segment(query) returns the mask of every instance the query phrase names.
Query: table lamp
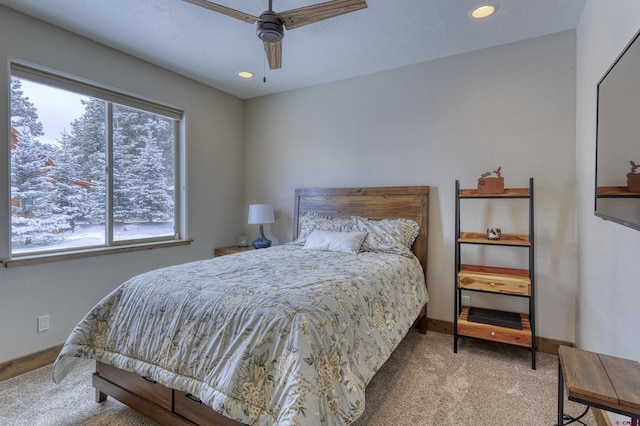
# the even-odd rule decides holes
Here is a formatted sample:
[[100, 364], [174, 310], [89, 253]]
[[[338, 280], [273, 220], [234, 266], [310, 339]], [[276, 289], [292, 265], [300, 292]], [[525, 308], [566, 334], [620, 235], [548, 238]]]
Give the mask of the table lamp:
[[262, 248], [266, 248], [271, 246], [271, 241], [265, 238], [263, 231], [263, 224], [275, 222], [273, 208], [271, 204], [254, 204], [249, 206], [248, 217], [248, 224], [259, 224], [259, 235], [257, 239], [252, 242], [252, 246], [257, 249]]

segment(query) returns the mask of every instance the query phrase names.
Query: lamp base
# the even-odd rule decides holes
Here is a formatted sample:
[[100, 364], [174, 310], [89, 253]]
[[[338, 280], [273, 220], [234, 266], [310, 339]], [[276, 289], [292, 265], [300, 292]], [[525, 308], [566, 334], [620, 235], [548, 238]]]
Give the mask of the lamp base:
[[252, 242], [252, 246], [256, 249], [266, 248], [270, 247], [272, 242], [266, 238], [265, 237], [263, 231], [263, 225], [261, 224], [258, 238]]

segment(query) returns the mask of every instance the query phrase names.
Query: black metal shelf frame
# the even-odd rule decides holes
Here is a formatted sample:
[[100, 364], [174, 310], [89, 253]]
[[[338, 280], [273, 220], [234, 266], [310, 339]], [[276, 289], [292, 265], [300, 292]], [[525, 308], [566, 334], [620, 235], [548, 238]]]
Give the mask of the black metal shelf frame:
[[[534, 224], [534, 178], [529, 178], [529, 195], [482, 195], [460, 196], [460, 182], [456, 179], [455, 186], [455, 271], [454, 278], [455, 282], [454, 313], [454, 353], [457, 353], [458, 340], [460, 336], [458, 332], [458, 319], [462, 311], [462, 291], [471, 291], [495, 294], [507, 297], [525, 297], [529, 298], [528, 311], [531, 333], [531, 341], [530, 345], [532, 370], [536, 368], [535, 289], [535, 250], [534, 237], [535, 233]], [[530, 295], [515, 295], [475, 289], [464, 289], [458, 286], [458, 275], [462, 268], [461, 249], [462, 244], [474, 244], [505, 247], [504, 246], [525, 248], [529, 250], [528, 262], [529, 262]], [[529, 229], [529, 245], [500, 244], [493, 242], [460, 242], [461, 231], [460, 226], [461, 212], [460, 199], [528, 199]]]

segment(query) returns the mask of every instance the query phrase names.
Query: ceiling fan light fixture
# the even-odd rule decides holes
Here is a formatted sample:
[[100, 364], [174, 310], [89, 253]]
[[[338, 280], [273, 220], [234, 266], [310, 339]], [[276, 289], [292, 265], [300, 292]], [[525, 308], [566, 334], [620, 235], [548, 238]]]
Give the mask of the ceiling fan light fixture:
[[494, 14], [498, 10], [498, 6], [494, 4], [485, 4], [480, 6], [476, 7], [470, 11], [470, 17], [477, 19], [481, 19], [486, 18]]
[[280, 41], [284, 37], [283, 24], [273, 11], [269, 10], [264, 12], [263, 12], [257, 25], [256, 34], [263, 42], [272, 43]]

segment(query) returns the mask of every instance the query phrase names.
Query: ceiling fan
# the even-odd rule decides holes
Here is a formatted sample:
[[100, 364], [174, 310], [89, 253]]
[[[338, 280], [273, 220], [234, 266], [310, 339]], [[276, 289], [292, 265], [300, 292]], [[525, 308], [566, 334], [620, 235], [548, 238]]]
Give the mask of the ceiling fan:
[[283, 25], [289, 30], [330, 18], [368, 7], [365, 0], [335, 0], [281, 12], [274, 12], [272, 8], [272, 0], [269, 0], [269, 9], [265, 11], [258, 17], [224, 6], [204, 0], [182, 0], [252, 24], [258, 22], [256, 34], [263, 42], [270, 69], [280, 69], [282, 65], [282, 39], [284, 35]]

